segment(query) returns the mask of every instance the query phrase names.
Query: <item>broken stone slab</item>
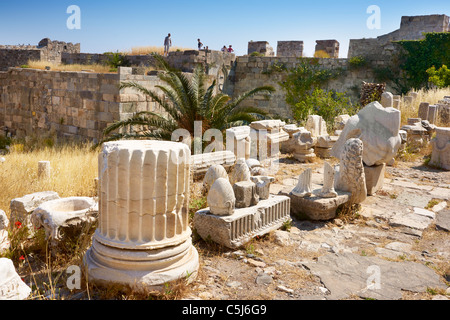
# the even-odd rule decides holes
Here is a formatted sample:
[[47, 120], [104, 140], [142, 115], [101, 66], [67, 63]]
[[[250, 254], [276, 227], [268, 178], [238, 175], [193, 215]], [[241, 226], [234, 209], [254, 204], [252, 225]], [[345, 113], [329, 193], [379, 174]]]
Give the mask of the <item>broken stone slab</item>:
[[417, 230], [422, 231], [429, 227], [433, 220], [426, 216], [414, 213], [402, 213], [393, 216], [389, 220], [389, 225], [396, 227], [404, 227]]
[[31, 292], [31, 288], [24, 283], [19, 276], [16, 271], [13, 263], [11, 259], [5, 258], [0, 258], [0, 300], [22, 300], [27, 299]]
[[373, 195], [378, 191], [382, 189], [384, 182], [386, 164], [381, 164], [383, 165], [373, 166], [368, 166], [364, 165], [364, 171], [366, 183], [367, 193], [367, 195], [371, 196]]
[[363, 161], [367, 166], [378, 165], [389, 162], [396, 155], [401, 143], [401, 139], [399, 135], [400, 125], [400, 111], [393, 108], [384, 108], [379, 102], [372, 102], [361, 110], [358, 114], [352, 117], [348, 120], [344, 129], [331, 151], [331, 155], [339, 159], [347, 140], [351, 138], [359, 138], [363, 143]]
[[228, 169], [236, 163], [236, 157], [233, 152], [226, 150], [228, 151], [222, 151], [200, 154], [191, 156], [191, 169], [193, 172], [195, 177], [202, 177], [212, 165], [218, 164], [222, 165], [226, 169]]
[[62, 230], [68, 228], [80, 232], [83, 226], [87, 224], [93, 224], [98, 218], [98, 203], [94, 198], [86, 197], [70, 197], [52, 200], [42, 203], [39, 207], [34, 210], [31, 216], [32, 225], [37, 229], [43, 227], [45, 231], [47, 240], [49, 238], [52, 245], [57, 245], [62, 239]]
[[364, 298], [369, 298], [381, 300], [398, 300], [402, 298], [402, 291], [421, 292], [426, 292], [427, 288], [440, 288], [445, 289], [446, 287], [434, 271], [423, 264], [409, 261], [399, 262], [394, 262], [375, 257], [369, 257], [351, 253], [330, 254], [319, 257], [316, 263], [303, 263], [313, 274], [319, 277], [321, 281], [330, 292], [330, 295], [325, 297], [331, 300], [338, 300], [347, 298], [354, 295]]
[[229, 248], [238, 248], [257, 236], [261, 236], [279, 228], [286, 222], [291, 220], [290, 215], [290, 198], [286, 196], [275, 196], [271, 195], [269, 199], [260, 201], [256, 206], [245, 208], [236, 209], [233, 215], [229, 216], [219, 216], [211, 214], [209, 208], [204, 209], [196, 212], [194, 216], [194, 227], [202, 239], [207, 240], [211, 240], [219, 244]]
[[450, 232], [450, 210], [444, 210], [446, 211], [441, 211], [437, 214], [436, 223], [436, 228], [440, 230], [444, 230], [448, 232]]
[[23, 196], [24, 197], [13, 199], [10, 204], [10, 212], [11, 210], [10, 218], [11, 222], [10, 226], [14, 226], [17, 221], [22, 223], [24, 227], [25, 225], [29, 230], [32, 234], [33, 230], [31, 220], [31, 215], [36, 208], [43, 203], [47, 201], [55, 200], [60, 198], [57, 192], [51, 191], [45, 191], [43, 192], [39, 192]]
[[450, 199], [450, 190], [449, 188], [445, 188], [435, 187], [434, 189], [430, 190], [429, 190], [428, 194], [435, 198], [449, 201]]
[[295, 215], [295, 217], [301, 220], [325, 221], [333, 219], [336, 217], [338, 207], [349, 202], [351, 197], [351, 193], [342, 191], [336, 190], [337, 196], [333, 198], [322, 198], [317, 195], [322, 190], [322, 186], [312, 184], [312, 189], [311, 196], [305, 197], [298, 196], [292, 193], [292, 187], [284, 187], [278, 194], [288, 196], [291, 200], [291, 214]]

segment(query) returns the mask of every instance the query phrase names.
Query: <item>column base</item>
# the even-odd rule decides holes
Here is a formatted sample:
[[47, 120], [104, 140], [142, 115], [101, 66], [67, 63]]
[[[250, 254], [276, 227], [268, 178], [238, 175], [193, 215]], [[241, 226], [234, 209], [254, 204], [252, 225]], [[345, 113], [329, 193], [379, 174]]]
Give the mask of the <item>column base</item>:
[[189, 283], [196, 279], [199, 266], [199, 255], [190, 238], [180, 245], [156, 250], [133, 250], [116, 248], [104, 245], [97, 241], [94, 236], [93, 243], [90, 249], [86, 252], [83, 263], [86, 267], [89, 280], [100, 285], [117, 284], [128, 286], [134, 290], [141, 292], [158, 291], [164, 290], [166, 283], [170, 283], [183, 278]]

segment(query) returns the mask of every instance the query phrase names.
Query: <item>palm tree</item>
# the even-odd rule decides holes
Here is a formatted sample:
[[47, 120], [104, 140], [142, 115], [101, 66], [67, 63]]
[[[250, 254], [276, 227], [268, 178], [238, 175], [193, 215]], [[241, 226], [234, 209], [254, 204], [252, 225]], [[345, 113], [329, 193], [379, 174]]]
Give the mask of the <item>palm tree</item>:
[[[265, 118], [267, 114], [260, 110], [252, 107], [242, 108], [237, 107], [242, 101], [256, 94], [263, 94], [268, 95], [276, 90], [270, 86], [262, 86], [246, 92], [234, 100], [229, 96], [221, 92], [216, 93], [216, 80], [207, 88], [207, 76], [202, 66], [198, 64], [190, 78], [180, 71], [170, 67], [162, 56], [154, 54], [153, 56], [163, 71], [158, 76], [167, 86], [154, 86], [161, 91], [164, 96], [163, 97], [135, 82], [126, 82], [121, 84], [120, 88], [132, 88], [145, 95], [149, 96], [165, 111], [166, 115], [147, 111], [135, 113], [131, 118], [113, 123], [104, 130], [104, 138], [101, 142], [123, 139], [147, 139], [170, 140], [172, 133], [177, 129], [187, 129], [192, 136], [194, 136], [194, 121], [202, 121], [202, 135], [206, 130], [214, 128], [223, 131], [232, 126], [241, 125]], [[131, 132], [112, 133], [123, 128], [134, 128]]]

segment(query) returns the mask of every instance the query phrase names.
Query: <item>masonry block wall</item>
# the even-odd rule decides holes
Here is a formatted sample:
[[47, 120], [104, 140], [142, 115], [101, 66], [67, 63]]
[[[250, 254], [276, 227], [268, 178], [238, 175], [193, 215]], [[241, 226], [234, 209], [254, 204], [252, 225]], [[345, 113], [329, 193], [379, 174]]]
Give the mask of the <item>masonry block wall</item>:
[[[288, 68], [294, 68], [299, 62], [298, 58], [292, 57], [257, 57], [247, 56], [237, 58], [235, 68], [228, 78], [229, 85], [227, 94], [237, 97], [246, 91], [260, 86], [267, 85], [273, 86], [276, 90], [268, 100], [262, 95], [258, 95], [243, 102], [242, 106], [251, 106], [259, 108], [272, 114], [276, 114], [284, 118], [292, 118], [290, 107], [285, 103], [285, 94], [279, 83], [285, 80], [286, 72], [279, 73], [275, 72], [273, 73], [267, 72], [274, 63], [283, 64]], [[363, 81], [370, 82], [374, 82], [374, 75], [372, 71], [367, 69], [361, 69], [353, 70], [349, 68], [348, 59], [326, 59], [317, 59], [318, 63], [324, 68], [328, 69], [339, 68], [345, 70], [342, 76], [334, 80], [330, 81], [325, 89], [332, 89], [341, 92], [346, 92], [352, 96], [355, 100], [359, 99], [359, 91]]]
[[302, 41], [278, 41], [277, 46], [277, 57], [302, 57], [303, 55], [304, 42]]
[[5, 71], [10, 67], [19, 67], [28, 64], [28, 60], [37, 60], [48, 61], [54, 63], [61, 63], [62, 54], [65, 52], [70, 53], [80, 53], [80, 44], [75, 44], [58, 41], [52, 41], [47, 38], [43, 38], [37, 46], [22, 46], [0, 45], [0, 71]]
[[381, 61], [389, 59], [396, 50], [395, 44], [391, 41], [408, 40], [418, 40], [424, 38], [423, 33], [428, 32], [450, 32], [449, 21], [450, 17], [445, 15], [429, 15], [425, 16], [403, 16], [401, 20], [400, 29], [394, 31], [376, 38], [364, 39], [350, 39], [348, 57], [362, 56], [366, 57], [370, 60], [379, 60]]
[[156, 76], [131, 75], [131, 67], [124, 74], [104, 74], [81, 72], [69, 72], [49, 71], [15, 68], [10, 68], [8, 72], [0, 72], [0, 126], [19, 137], [38, 135], [41, 137], [54, 136], [78, 140], [98, 141], [102, 136], [102, 132], [107, 125], [115, 121], [125, 119], [138, 111], [160, 111], [154, 101], [129, 89], [119, 90], [120, 81], [134, 81], [151, 88], [160, 83]]

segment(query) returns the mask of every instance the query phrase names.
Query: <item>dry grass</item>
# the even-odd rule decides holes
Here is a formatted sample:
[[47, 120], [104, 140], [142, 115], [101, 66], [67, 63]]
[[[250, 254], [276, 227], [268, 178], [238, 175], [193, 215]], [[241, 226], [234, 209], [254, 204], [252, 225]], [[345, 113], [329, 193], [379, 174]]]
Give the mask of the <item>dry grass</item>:
[[48, 66], [53, 71], [64, 71], [73, 72], [86, 71], [100, 73], [110, 73], [111, 67], [107, 65], [97, 64], [89, 64], [85, 65], [77, 64], [58, 64], [46, 61], [29, 60], [27, 65], [33, 69], [37, 69], [44, 70]]
[[[9, 208], [11, 200], [29, 194], [42, 191], [56, 191], [61, 197], [80, 196], [94, 196], [96, 191], [94, 179], [98, 176], [98, 167], [97, 152], [91, 151], [90, 145], [78, 146], [67, 146], [50, 148], [48, 147], [42, 149], [29, 152], [23, 151], [24, 147], [21, 143], [11, 146], [11, 152], [3, 156], [6, 162], [0, 163], [0, 209], [5, 211], [9, 217]], [[38, 161], [50, 161], [52, 170], [50, 179], [38, 179]]]
[[[417, 118], [418, 116], [419, 105], [423, 102], [427, 102], [433, 105], [437, 103], [445, 97], [443, 96], [450, 96], [450, 88], [444, 88], [442, 89], [432, 89], [428, 90], [422, 89], [417, 91], [418, 95], [417, 97], [410, 106], [401, 103], [400, 107], [401, 115], [401, 124], [406, 126], [408, 118]], [[449, 126], [449, 124], [440, 123], [439, 118], [438, 120], [437, 126]], [[402, 99], [403, 102], [404, 95]], [[408, 96], [409, 94], [405, 95]]]
[[[156, 53], [162, 55], [164, 54], [164, 47], [152, 46], [142, 46], [138, 47], [135, 47], [131, 48], [131, 50], [125, 53], [132, 55], [147, 55], [152, 53]], [[196, 50], [191, 48], [186, 48], [174, 46], [170, 48], [170, 52], [179, 51]]]

